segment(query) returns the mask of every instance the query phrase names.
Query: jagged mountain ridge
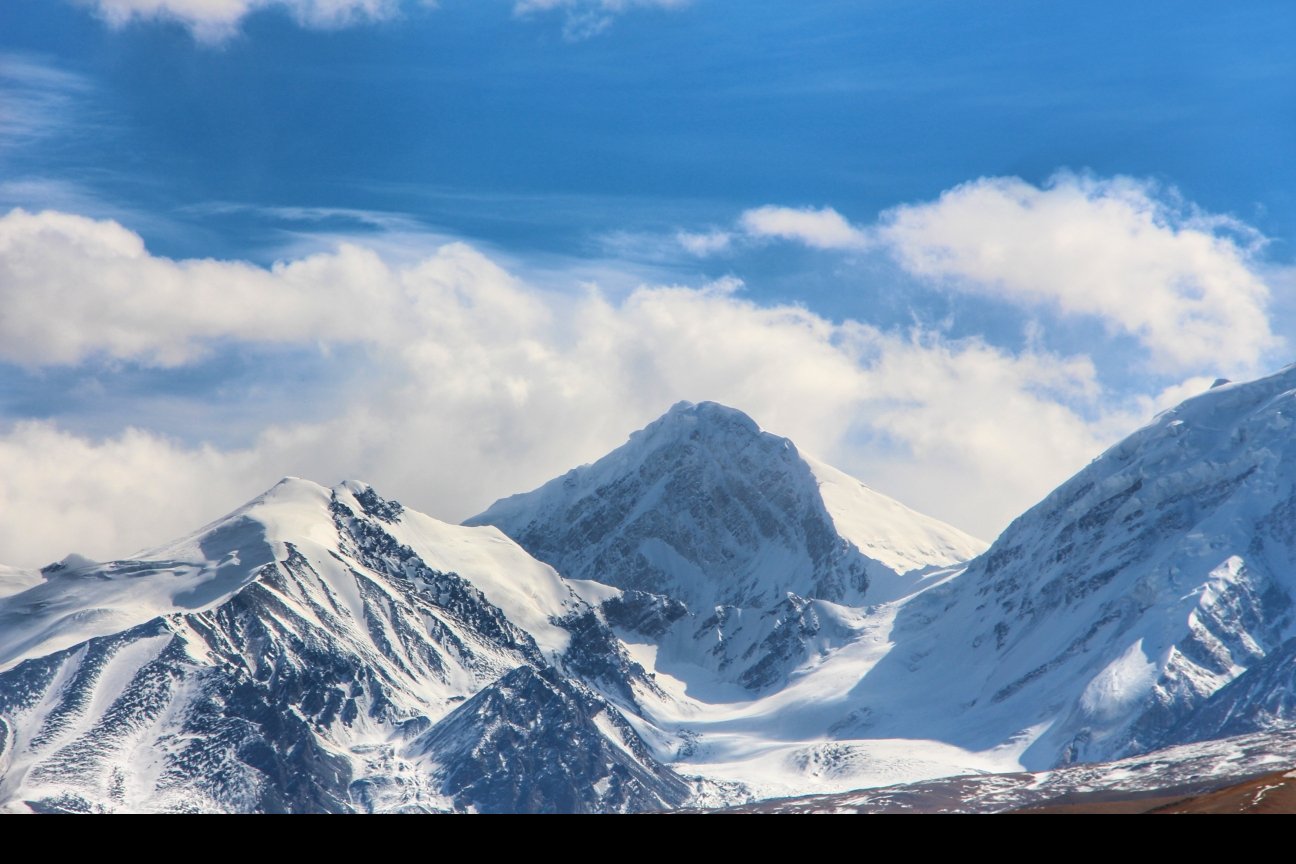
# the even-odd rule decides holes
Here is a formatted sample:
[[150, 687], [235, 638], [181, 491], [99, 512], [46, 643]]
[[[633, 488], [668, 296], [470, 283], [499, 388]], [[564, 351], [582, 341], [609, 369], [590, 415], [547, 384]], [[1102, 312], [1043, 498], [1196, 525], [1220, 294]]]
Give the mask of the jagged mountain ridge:
[[[532, 746], [545, 749], [558, 742], [583, 756], [567, 782], [582, 794], [548, 802], [581, 810], [652, 809], [680, 804], [688, 788], [642, 746], [627, 756], [628, 725], [614, 706], [580, 681], [582, 643], [556, 622], [589, 610], [554, 573], [493, 530], [458, 528], [406, 511], [358, 483], [327, 489], [291, 479], [240, 511], [174, 546], [137, 559], [101, 566], [78, 560], [49, 570], [43, 584], [0, 601], [0, 621], [6, 624], [0, 675], [0, 808], [54, 811], [137, 810], [322, 811], [440, 809], [506, 810], [545, 803], [511, 796], [506, 785], [491, 784], [488, 764], [443, 766], [428, 741], [455, 718], [460, 703], [528, 670], [557, 682], [553, 664], [576, 669], [550, 689], [579, 710], [555, 713], [562, 726], [530, 728]], [[619, 689], [633, 696], [635, 670], [625, 661]], [[615, 652], [597, 657], [605, 679], [617, 671]]]

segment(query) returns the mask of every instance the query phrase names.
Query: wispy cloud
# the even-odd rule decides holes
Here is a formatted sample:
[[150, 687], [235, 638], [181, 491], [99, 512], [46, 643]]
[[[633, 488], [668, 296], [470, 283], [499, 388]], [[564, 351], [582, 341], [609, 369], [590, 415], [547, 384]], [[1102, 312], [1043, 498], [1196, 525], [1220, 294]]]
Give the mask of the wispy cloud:
[[[138, 21], [160, 20], [177, 22], [188, 28], [200, 42], [219, 43], [235, 35], [245, 17], [264, 9], [279, 9], [289, 13], [303, 28], [334, 29], [395, 18], [409, 8], [438, 6], [437, 0], [71, 0], [89, 7], [111, 27], [122, 27]], [[513, 4], [514, 13], [522, 17], [550, 13], [562, 15], [564, 37], [570, 41], [585, 40], [606, 30], [616, 17], [636, 8], [674, 8], [686, 5], [692, 0], [517, 0]]]
[[704, 257], [721, 253], [727, 250], [732, 246], [734, 235], [731, 231], [714, 229], [703, 232], [678, 231], [676, 235], [676, 242], [689, 253], [698, 257]]
[[81, 103], [92, 91], [92, 84], [87, 79], [29, 56], [0, 53], [0, 151], [41, 142], [65, 130], [78, 116]]
[[295, 205], [262, 205], [236, 202], [214, 201], [180, 207], [178, 212], [202, 217], [228, 215], [249, 215], [288, 225], [327, 226], [353, 227], [377, 231], [410, 233], [427, 230], [425, 224], [411, 214], [392, 211], [342, 207]]
[[515, 14], [522, 15], [550, 12], [560, 12], [564, 17], [563, 36], [570, 41], [579, 41], [593, 37], [607, 30], [617, 16], [637, 8], [675, 9], [688, 5], [692, 0], [517, 0], [514, 5]]

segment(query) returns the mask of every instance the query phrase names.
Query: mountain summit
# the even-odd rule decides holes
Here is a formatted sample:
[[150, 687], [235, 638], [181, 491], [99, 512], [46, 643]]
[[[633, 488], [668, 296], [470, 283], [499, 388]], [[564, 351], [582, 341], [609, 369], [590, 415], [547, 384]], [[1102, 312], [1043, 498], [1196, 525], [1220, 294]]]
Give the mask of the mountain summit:
[[969, 559], [985, 545], [954, 528], [914, 512], [832, 468], [802, 455], [790, 440], [765, 432], [745, 413], [711, 402], [681, 402], [602, 459], [571, 471], [533, 491], [503, 499], [465, 524], [494, 525], [569, 579], [595, 582], [621, 590], [603, 606], [609, 620], [663, 646], [662, 660], [711, 669], [721, 677], [758, 690], [779, 683], [807, 654], [809, 644], [832, 645], [849, 633], [833, 626], [834, 612], [823, 603], [850, 606], [893, 599], [918, 588], [923, 572]]
[[802, 455], [790, 440], [765, 432], [745, 413], [711, 402], [681, 402], [602, 459], [571, 471], [533, 491], [503, 499], [464, 524], [493, 524], [569, 578], [597, 580], [623, 589], [667, 594], [690, 604], [748, 606], [777, 601], [788, 593], [838, 602], [857, 602], [864, 598], [874, 575], [888, 576], [966, 561], [985, 549], [985, 544], [954, 528], [917, 513], [827, 465]]

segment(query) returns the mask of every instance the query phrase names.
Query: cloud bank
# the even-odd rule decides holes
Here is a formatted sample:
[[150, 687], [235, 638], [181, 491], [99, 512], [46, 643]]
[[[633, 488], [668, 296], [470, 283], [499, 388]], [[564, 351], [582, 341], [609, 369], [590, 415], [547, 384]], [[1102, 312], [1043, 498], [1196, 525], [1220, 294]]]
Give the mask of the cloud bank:
[[244, 501], [287, 473], [331, 481], [354, 476], [435, 515], [457, 519], [607, 451], [678, 399], [714, 399], [744, 409], [764, 425], [934, 514], [984, 534], [995, 529], [1127, 428], [1133, 415], [1100, 412], [1101, 388], [1090, 361], [1035, 351], [1012, 354], [978, 340], [951, 341], [931, 331], [885, 331], [857, 321], [834, 323], [799, 307], [754, 304], [735, 280], [693, 286], [645, 285], [616, 300], [592, 289], [576, 293], [538, 290], [465, 243], [447, 243], [401, 264], [354, 245], [265, 268], [239, 261], [171, 260], [152, 255], [139, 237], [117, 223], [66, 214], [15, 211], [0, 220], [1, 349], [7, 359], [34, 367], [104, 360], [142, 364], [195, 363], [234, 342], [280, 345], [311, 353], [341, 343], [361, 347], [361, 387], [342, 387], [304, 413], [316, 418], [264, 428], [242, 447], [222, 449], [177, 441], [139, 428], [98, 440], [72, 434], [49, 422], [21, 421], [0, 433], [0, 560], [17, 565], [41, 564], [72, 551], [103, 558], [166, 540]]

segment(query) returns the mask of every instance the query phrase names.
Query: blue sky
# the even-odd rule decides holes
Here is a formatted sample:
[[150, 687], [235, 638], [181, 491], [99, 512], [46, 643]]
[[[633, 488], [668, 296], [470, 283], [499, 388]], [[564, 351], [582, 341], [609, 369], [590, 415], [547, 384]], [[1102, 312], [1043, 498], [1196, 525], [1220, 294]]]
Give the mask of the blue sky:
[[[1296, 230], [1296, 10], [1288, 3], [801, 2], [400, 2], [396, 0], [8, 0], [0, 10], [0, 212], [53, 213], [44, 223], [10, 216], [0, 235], [0, 285], [11, 347], [0, 356], [0, 456], [27, 467], [66, 449], [68, 475], [13, 471], [0, 503], [66, 526], [101, 502], [132, 501], [136, 515], [77, 529], [91, 554], [121, 554], [297, 472], [328, 482], [358, 473], [418, 508], [456, 519], [604, 450], [680, 397], [726, 400], [918, 508], [988, 536], [1109, 442], [1217, 375], [1252, 375], [1288, 362]], [[18, 524], [0, 538], [0, 561], [36, 563], [72, 541]], [[273, 267], [313, 256], [316, 270], [280, 278]], [[337, 254], [340, 243], [368, 250], [354, 260]], [[1022, 438], [1054, 441], [1031, 457]]]

